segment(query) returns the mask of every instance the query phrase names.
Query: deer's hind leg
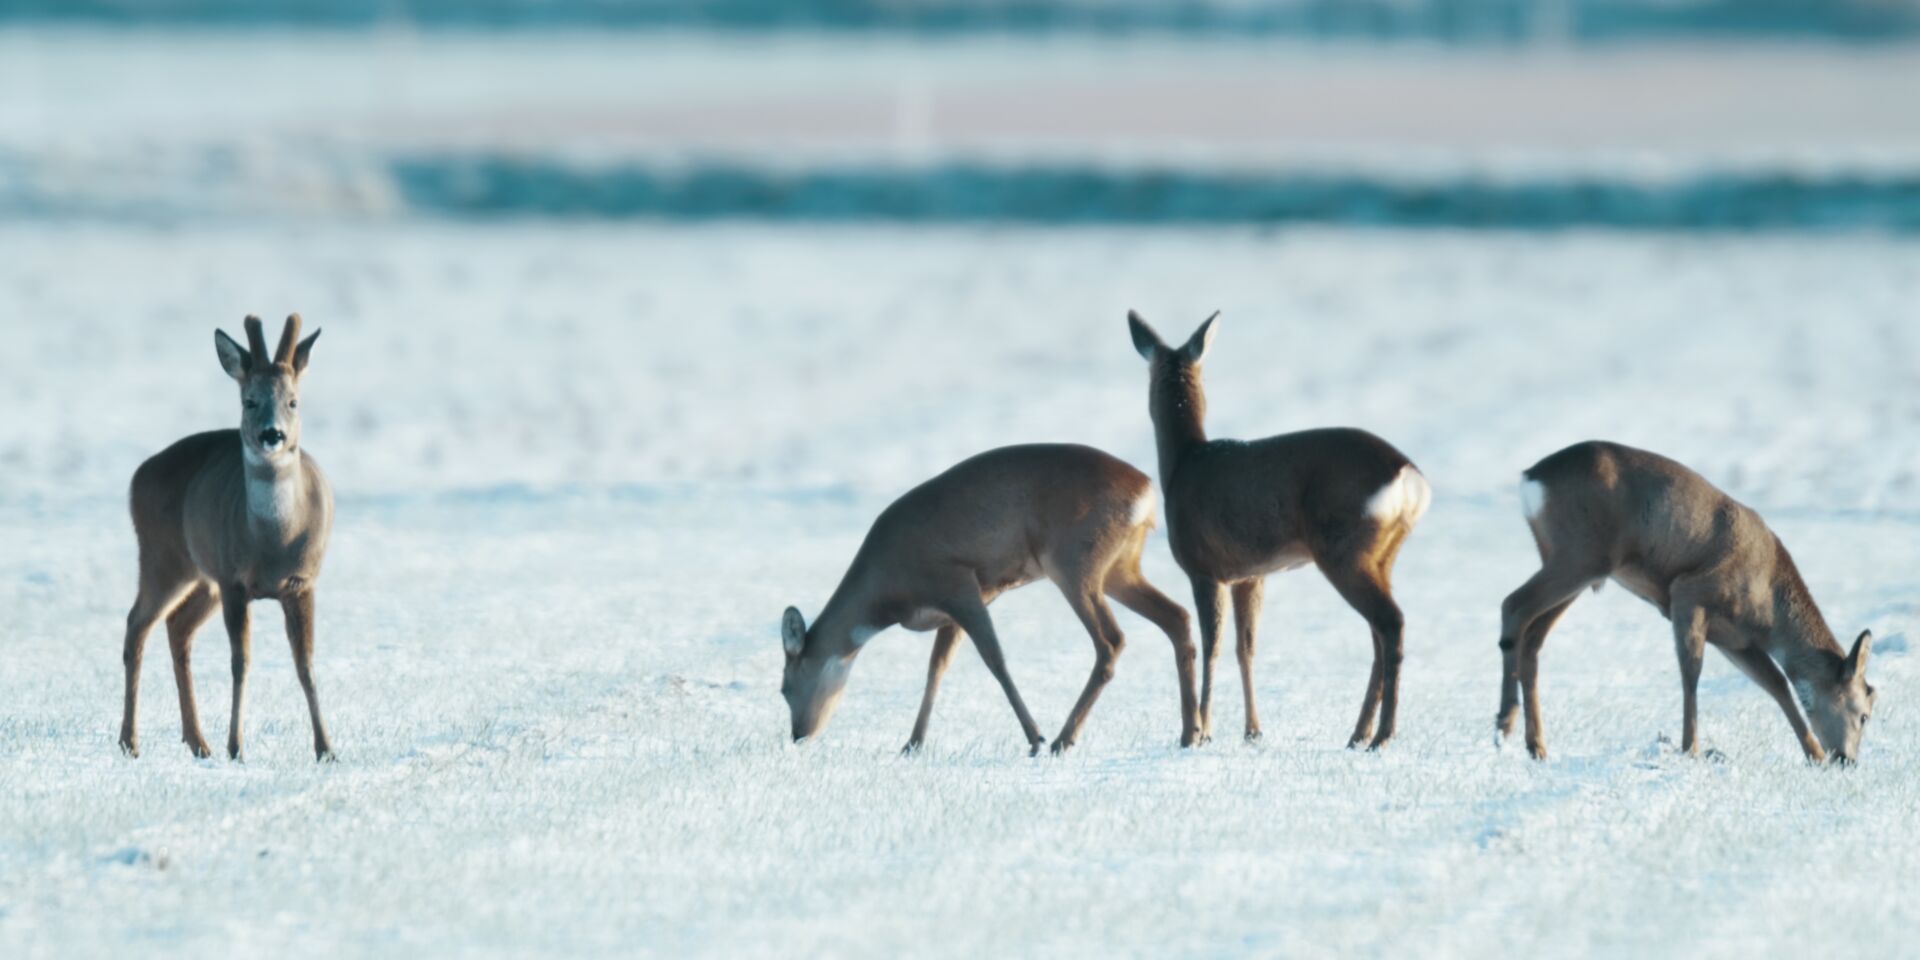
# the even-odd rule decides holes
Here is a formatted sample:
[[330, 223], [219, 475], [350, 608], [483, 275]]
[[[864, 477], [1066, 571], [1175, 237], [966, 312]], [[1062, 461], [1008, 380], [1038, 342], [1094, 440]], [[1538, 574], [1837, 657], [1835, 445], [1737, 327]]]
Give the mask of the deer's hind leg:
[[[1404, 658], [1404, 616], [1392, 595], [1391, 572], [1399, 550], [1410, 529], [1403, 522], [1373, 526], [1367, 534], [1347, 543], [1330, 544], [1315, 550], [1315, 563], [1345, 601], [1367, 621], [1375, 654], [1358, 716], [1348, 746], [1353, 749], [1366, 742], [1368, 750], [1378, 749], [1390, 741], [1396, 730], [1400, 667]], [[1377, 710], [1380, 722], [1377, 732], [1373, 726]]]
[[1521, 649], [1537, 649], [1543, 646], [1546, 637], [1572, 604], [1571, 599], [1542, 613], [1527, 627], [1518, 644], [1502, 646], [1503, 662], [1501, 699], [1496, 718], [1496, 746], [1513, 733], [1520, 714], [1521, 689], [1519, 665]]
[[1599, 566], [1585, 566], [1562, 558], [1560, 553], [1503, 601], [1500, 646], [1507, 656], [1515, 658], [1517, 675], [1524, 699], [1527, 749], [1534, 759], [1546, 759], [1537, 680], [1539, 653], [1547, 633], [1546, 629], [1532, 629], [1536, 623], [1551, 613], [1556, 617], [1576, 598], [1580, 591], [1604, 578], [1608, 573]]
[[[1572, 603], [1571, 599], [1546, 610], [1524, 629], [1515, 643], [1505, 642], [1508, 635], [1503, 632], [1500, 647], [1502, 651], [1502, 671], [1500, 705], [1496, 714], [1496, 730], [1494, 742], [1497, 749], [1513, 733], [1519, 717], [1521, 700], [1520, 663], [1522, 648], [1542, 646], [1546, 636], [1563, 616]], [[1550, 551], [1535, 529], [1535, 542], [1543, 567], [1550, 563]]]
[[178, 607], [193, 587], [191, 578], [158, 578], [143, 575], [139, 591], [127, 618], [123, 647], [123, 662], [125, 673], [123, 720], [118, 742], [122, 751], [132, 757], [138, 757], [137, 714], [139, 681], [145, 642], [154, 625]]
[[[1326, 576], [1347, 603], [1367, 621], [1372, 635], [1375, 656], [1367, 687], [1349, 746], [1354, 747], [1365, 741], [1370, 749], [1377, 749], [1387, 743], [1395, 732], [1399, 670], [1404, 653], [1404, 616], [1393, 598], [1385, 577], [1365, 564], [1353, 563], [1333, 568], [1322, 567]], [[1381, 726], [1369, 737], [1377, 708]]]
[[1198, 743], [1198, 718], [1195, 683], [1196, 650], [1192, 640], [1189, 618], [1185, 610], [1146, 581], [1139, 568], [1139, 552], [1136, 548], [1131, 556], [1122, 560], [1109, 573], [1106, 584], [1107, 595], [1124, 606], [1152, 622], [1167, 635], [1173, 645], [1181, 699], [1181, 746], [1190, 747]]
[[190, 664], [192, 642], [195, 632], [211, 615], [220, 602], [219, 592], [210, 581], [196, 582], [167, 618], [167, 630], [182, 718], [182, 738], [195, 757], [204, 758], [211, 757], [198, 717]]
[[[1052, 573], [1052, 577], [1092, 638], [1095, 649], [1095, 661], [1087, 683], [1051, 748], [1058, 755], [1073, 746], [1086, 717], [1105, 686], [1114, 677], [1117, 659], [1125, 645], [1125, 638], [1105, 600], [1106, 586], [1112, 569], [1125, 561], [1116, 552], [1095, 547], [1085, 555], [1068, 559], [1065, 565]], [[1135, 540], [1129, 536], [1118, 546], [1121, 553]]]

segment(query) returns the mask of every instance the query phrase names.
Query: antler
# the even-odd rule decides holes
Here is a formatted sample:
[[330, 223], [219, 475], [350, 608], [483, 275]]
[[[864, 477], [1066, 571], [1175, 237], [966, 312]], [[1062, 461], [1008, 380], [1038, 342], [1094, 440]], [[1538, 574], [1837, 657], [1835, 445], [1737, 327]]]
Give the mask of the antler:
[[301, 326], [301, 319], [298, 313], [288, 315], [274, 358], [274, 364], [291, 365], [294, 358], [294, 352], [298, 339]]
[[268, 359], [261, 320], [256, 315], [248, 315], [243, 322], [248, 338], [253, 366], [258, 370], [263, 368], [269, 363]]

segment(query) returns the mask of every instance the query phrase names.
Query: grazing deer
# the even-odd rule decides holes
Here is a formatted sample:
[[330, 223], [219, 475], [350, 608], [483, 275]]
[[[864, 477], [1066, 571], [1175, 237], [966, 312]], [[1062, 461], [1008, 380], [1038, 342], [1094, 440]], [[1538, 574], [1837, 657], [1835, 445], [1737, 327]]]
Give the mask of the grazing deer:
[[[1706, 644], [1712, 643], [1779, 703], [1809, 760], [1853, 761], [1877, 694], [1864, 678], [1872, 634], [1862, 631], [1849, 653], [1839, 647], [1783, 544], [1756, 512], [1734, 500], [1692, 470], [1666, 457], [1621, 445], [1596, 441], [1577, 444], [1547, 457], [1522, 473], [1522, 506], [1542, 559], [1542, 568], [1503, 601], [1500, 641], [1504, 663], [1496, 742], [1512, 734], [1524, 690], [1527, 749], [1534, 758], [1546, 758], [1537, 685], [1539, 652], [1547, 635], [1584, 587], [1598, 588], [1609, 578], [1657, 608], [1672, 624], [1683, 685], [1683, 752], [1698, 755], [1696, 692]], [[1795, 693], [1812, 722], [1812, 730], [1794, 705]]]
[[785, 663], [782, 691], [790, 710], [795, 741], [817, 735], [837, 707], [853, 661], [870, 637], [892, 625], [936, 633], [923, 700], [905, 753], [922, 745], [938, 685], [963, 634], [969, 636], [1013, 708], [1033, 754], [1045, 741], [1011, 679], [987, 606], [999, 594], [1045, 577], [1057, 585], [1095, 643], [1095, 665], [1086, 686], [1053, 745], [1055, 754], [1071, 747], [1093, 703], [1112, 676], [1125, 639], [1103, 597], [1110, 597], [1157, 625], [1173, 643], [1181, 688], [1182, 744], [1194, 743], [1193, 649], [1186, 612], [1145, 580], [1138, 565], [1145, 540], [1154, 523], [1154, 497], [1149, 477], [1109, 454], [1081, 445], [1040, 444], [997, 448], [970, 458], [902, 495], [877, 517], [842, 580], [811, 627], [795, 607], [786, 609], [782, 626]]
[[[1201, 739], [1210, 739], [1213, 676], [1229, 590], [1238, 628], [1237, 651], [1246, 709], [1246, 739], [1260, 738], [1252, 675], [1256, 628], [1267, 574], [1313, 563], [1371, 627], [1375, 654], [1359, 717], [1348, 745], [1377, 749], [1390, 741], [1395, 729], [1404, 622], [1391, 590], [1391, 571], [1402, 544], [1430, 503], [1427, 481], [1408, 458], [1382, 439], [1358, 429], [1315, 429], [1252, 441], [1208, 440], [1204, 427], [1205, 405], [1201, 365], [1212, 340], [1217, 313], [1207, 319], [1181, 348], [1170, 348], [1137, 313], [1128, 313], [1133, 345], [1151, 367], [1149, 410], [1155, 431], [1170, 543], [1176, 560], [1192, 580], [1203, 645], [1203, 673], [1198, 716]], [[1377, 734], [1373, 729], [1376, 707], [1381, 721]]]
[[124, 651], [126, 673], [124, 715], [119, 741], [124, 752], [137, 757], [136, 711], [141, 658], [147, 633], [158, 620], [165, 619], [182, 717], [183, 739], [196, 757], [211, 756], [198, 720], [189, 661], [193, 632], [220, 608], [231, 643], [233, 684], [228, 753], [236, 761], [242, 757], [243, 701], [250, 651], [249, 600], [276, 599], [282, 606], [297, 673], [308, 704], [317, 759], [334, 759], [321, 716], [312, 673], [314, 590], [330, 528], [333, 508], [331, 492], [316, 463], [302, 451], [296, 393], [318, 333], [299, 341], [300, 317], [288, 317], [275, 354], [269, 358], [259, 318], [245, 318], [250, 347], [245, 350], [223, 332], [215, 331], [216, 350], [222, 367], [241, 386], [241, 428], [202, 433], [184, 438], [143, 463], [133, 475], [129, 502], [139, 550], [140, 588], [127, 622]]

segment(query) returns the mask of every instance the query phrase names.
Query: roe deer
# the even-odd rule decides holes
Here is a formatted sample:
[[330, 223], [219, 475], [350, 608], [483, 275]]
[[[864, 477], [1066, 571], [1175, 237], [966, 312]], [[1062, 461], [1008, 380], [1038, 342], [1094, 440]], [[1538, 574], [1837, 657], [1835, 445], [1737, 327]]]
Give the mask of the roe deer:
[[129, 500], [139, 551], [139, 590], [124, 634], [125, 702], [119, 744], [126, 753], [137, 757], [136, 713], [141, 657], [149, 628], [165, 618], [182, 718], [182, 738], [197, 758], [212, 755], [199, 725], [189, 661], [193, 633], [217, 608], [222, 610], [231, 645], [233, 688], [227, 753], [236, 761], [242, 757], [243, 699], [250, 652], [249, 600], [277, 599], [282, 607], [297, 674], [307, 699], [317, 759], [333, 760], [312, 677], [314, 589], [334, 512], [331, 493], [316, 463], [301, 449], [297, 396], [299, 383], [318, 333], [299, 341], [300, 317], [288, 317], [275, 354], [269, 359], [259, 318], [245, 318], [250, 347], [245, 350], [223, 332], [215, 331], [216, 350], [223, 369], [239, 383], [242, 405], [241, 428], [201, 433], [181, 440], [144, 462], [133, 475]]
[[1010, 677], [987, 606], [999, 594], [1044, 577], [1055, 582], [1094, 641], [1095, 663], [1090, 679], [1052, 747], [1056, 754], [1072, 746], [1090, 708], [1111, 676], [1125, 640], [1103, 596], [1111, 597], [1157, 625], [1172, 640], [1181, 688], [1182, 744], [1194, 743], [1193, 650], [1186, 611], [1143, 579], [1138, 562], [1155, 514], [1151, 481], [1137, 469], [1101, 451], [1078, 445], [1042, 444], [999, 448], [974, 456], [905, 493], [878, 516], [835, 592], [810, 628], [797, 608], [786, 609], [782, 626], [785, 664], [782, 688], [796, 742], [817, 734], [836, 709], [855, 657], [874, 634], [892, 625], [936, 633], [922, 704], [905, 752], [922, 745], [938, 685], [964, 632], [1006, 694], [1034, 755], [1045, 741]]
[[[1367, 620], [1373, 637], [1374, 658], [1359, 718], [1348, 744], [1376, 749], [1390, 741], [1395, 729], [1404, 622], [1391, 591], [1391, 572], [1402, 543], [1429, 506], [1431, 489], [1407, 457], [1379, 437], [1357, 429], [1318, 429], [1250, 441], [1208, 440], [1204, 428], [1205, 405], [1201, 365], [1212, 339], [1216, 315], [1207, 319], [1181, 348], [1169, 348], [1137, 313], [1128, 313], [1132, 342], [1151, 367], [1149, 410], [1155, 431], [1170, 543], [1176, 560], [1192, 581], [1203, 644], [1203, 673], [1198, 718], [1201, 739], [1210, 739], [1213, 676], [1229, 588], [1238, 629], [1237, 651], [1246, 709], [1246, 739], [1260, 738], [1251, 669], [1266, 574], [1315, 563], [1344, 600]], [[1377, 707], [1380, 721], [1378, 733], [1372, 732]]]
[[[1696, 690], [1707, 642], [1714, 645], [1779, 703], [1809, 760], [1853, 761], [1876, 697], [1864, 674], [1872, 637], [1863, 631], [1848, 653], [1837, 644], [1784, 545], [1756, 512], [1734, 500], [1692, 470], [1657, 454], [1612, 443], [1589, 441], [1556, 452], [1524, 471], [1521, 486], [1523, 509], [1543, 562], [1541, 569], [1503, 601], [1500, 641], [1504, 662], [1496, 741], [1512, 734], [1524, 690], [1527, 750], [1535, 759], [1546, 757], [1537, 684], [1539, 651], [1547, 635], [1584, 587], [1598, 588], [1609, 578], [1654, 606], [1672, 622], [1683, 687], [1683, 752], [1698, 755]], [[1793, 703], [1795, 692], [1812, 722], [1812, 731]]]

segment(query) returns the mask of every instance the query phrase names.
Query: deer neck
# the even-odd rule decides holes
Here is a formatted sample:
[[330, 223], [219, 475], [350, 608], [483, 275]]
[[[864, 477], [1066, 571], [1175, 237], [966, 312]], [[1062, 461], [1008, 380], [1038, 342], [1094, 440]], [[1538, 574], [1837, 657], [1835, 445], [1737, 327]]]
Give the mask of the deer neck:
[[292, 452], [271, 460], [260, 457], [249, 448], [244, 451], [245, 491], [249, 527], [255, 534], [276, 542], [286, 542], [301, 530], [307, 501], [307, 479], [298, 452]]
[[1170, 481], [1182, 459], [1191, 451], [1208, 442], [1204, 426], [1205, 400], [1196, 369], [1169, 372], [1153, 385], [1150, 406], [1151, 419], [1154, 425], [1161, 481], [1163, 485]]
[[863, 564], [856, 561], [809, 629], [809, 647], [830, 655], [844, 655], [854, 653], [874, 634], [888, 625], [882, 622], [871, 596], [872, 590], [862, 570]]
[[1776, 617], [1771, 639], [1773, 648], [1770, 652], [1796, 686], [1822, 675], [1822, 671], [1830, 671], [1832, 661], [1845, 655], [1796, 570], [1789, 568], [1780, 575], [1774, 588]]

